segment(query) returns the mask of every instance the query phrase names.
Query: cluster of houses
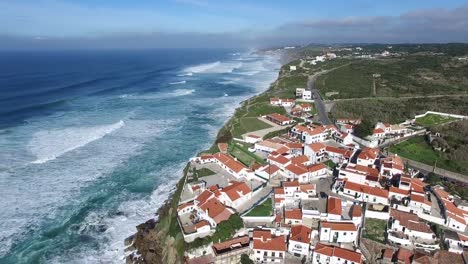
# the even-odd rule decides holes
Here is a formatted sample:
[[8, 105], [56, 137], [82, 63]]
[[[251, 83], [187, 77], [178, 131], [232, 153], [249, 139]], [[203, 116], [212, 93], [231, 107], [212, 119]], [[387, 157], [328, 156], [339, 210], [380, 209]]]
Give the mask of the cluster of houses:
[[[194, 195], [192, 200], [182, 202], [178, 208], [178, 221], [187, 242], [215, 234], [216, 226], [238, 212], [246, 224], [246, 213], [253, 209], [249, 205], [259, 205], [256, 194], [268, 186], [272, 191], [267, 197], [272, 200], [271, 216], [261, 218], [264, 224], [246, 227], [230, 240], [212, 244], [205, 255], [191, 257], [189, 263], [238, 263], [243, 253], [257, 263], [287, 263], [287, 256], [293, 256], [311, 263], [363, 263], [365, 259], [360, 243], [366, 217], [386, 220], [386, 243], [402, 249], [386, 249], [381, 258], [382, 263], [426, 263], [424, 259], [434, 260], [442, 256], [461, 256], [468, 244], [468, 236], [465, 232], [468, 219], [468, 204], [447, 193], [441, 186], [431, 187], [416, 177], [417, 173], [407, 170], [402, 159], [396, 155], [384, 156], [378, 148], [366, 147], [361, 148], [355, 143], [352, 135], [355, 126], [361, 123], [361, 119], [338, 119], [334, 125], [298, 124], [292, 127], [287, 134], [263, 140], [260, 136], [247, 135], [244, 141], [252, 145], [249, 150], [266, 161], [265, 165], [246, 166], [224, 151], [213, 154], [204, 154], [190, 160], [198, 164], [216, 166], [232, 178], [226, 186], [208, 185], [202, 181], [186, 183], [185, 188]], [[380, 123], [376, 125], [377, 134], [390, 135], [405, 133], [404, 127]], [[294, 124], [289, 117], [278, 114], [269, 114], [263, 118], [282, 126]], [[291, 107], [295, 104], [288, 99], [272, 98], [270, 103], [280, 106]], [[446, 228], [444, 238], [438, 237], [431, 227], [435, 224]], [[254, 189], [246, 183], [253, 180], [262, 182], [262, 186]], [[329, 179], [334, 175], [323, 194], [323, 179]], [[306, 104], [294, 106], [310, 111]], [[448, 251], [440, 250], [441, 242], [447, 246]], [[417, 255], [419, 251], [433, 253], [429, 255]]]

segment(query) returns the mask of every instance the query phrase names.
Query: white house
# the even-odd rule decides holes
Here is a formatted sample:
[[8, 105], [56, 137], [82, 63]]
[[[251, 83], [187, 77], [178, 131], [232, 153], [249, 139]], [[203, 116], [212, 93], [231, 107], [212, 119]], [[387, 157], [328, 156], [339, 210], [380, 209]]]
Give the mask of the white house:
[[377, 169], [365, 166], [349, 163], [344, 163], [339, 169], [338, 177], [341, 179], [345, 179], [351, 182], [373, 186], [380, 186], [379, 179], [379, 173]]
[[262, 140], [263, 139], [259, 136], [253, 134], [249, 134], [247, 135], [246, 135], [244, 139], [246, 143], [254, 144]]
[[287, 247], [286, 246], [286, 238], [284, 235], [276, 236], [272, 235], [271, 230], [254, 230], [251, 244], [252, 252], [252, 257], [256, 262], [265, 263], [284, 263], [284, 260]]
[[348, 160], [351, 156], [353, 152], [349, 150], [338, 148], [331, 146], [326, 146], [325, 152], [326, 152], [328, 158], [336, 164], [340, 164]]
[[311, 100], [312, 98], [312, 92], [310, 90], [306, 90], [304, 91], [303, 91], [302, 95], [302, 99], [305, 100]]
[[351, 222], [348, 223], [344, 222], [329, 222], [322, 221], [320, 224], [320, 242], [337, 243], [355, 243], [357, 239], [358, 232], [356, 226]]
[[368, 202], [368, 203], [377, 204], [390, 205], [388, 200], [389, 194], [387, 190], [379, 188], [352, 182], [348, 181], [344, 184], [343, 193], [341, 194], [348, 196], [357, 201]]
[[337, 221], [341, 220], [342, 208], [342, 200], [339, 198], [331, 196], [328, 197], [327, 206], [327, 219], [330, 221]]
[[238, 161], [226, 154], [222, 153], [216, 153], [215, 155], [214, 153], [215, 163], [217, 164], [226, 171], [232, 175], [236, 178], [245, 178], [250, 179], [254, 177], [254, 174], [252, 170], [248, 168]]
[[300, 225], [296, 225], [298, 226], [292, 226], [291, 228], [291, 232], [289, 240], [288, 251], [292, 254], [298, 257], [304, 256], [308, 256], [309, 255], [310, 245], [312, 233], [312, 229], [306, 226]]
[[[407, 240], [411, 243], [418, 243], [418, 239], [421, 244], [425, 244], [422, 241], [432, 244], [437, 240], [435, 235], [431, 229], [427, 224], [422, 222], [417, 215], [397, 210], [391, 209], [390, 215], [389, 228], [389, 240], [396, 242], [402, 240]], [[405, 236], [399, 235], [395, 235], [399, 233]]]
[[368, 167], [375, 167], [375, 164], [380, 155], [380, 150], [375, 148], [364, 148], [359, 154], [357, 158], [357, 164], [360, 165]]
[[362, 264], [362, 255], [360, 252], [349, 250], [343, 248], [326, 245], [318, 243], [315, 247], [313, 254], [312, 261], [313, 264], [322, 264], [326, 263], [333, 264]]
[[224, 204], [230, 207], [237, 209], [243, 205], [251, 198], [252, 194], [251, 190], [245, 182], [232, 181], [229, 185], [221, 189], [220, 193], [221, 195], [219, 198]]
[[326, 147], [323, 143], [317, 142], [318, 143], [313, 143], [305, 145], [304, 150], [304, 154], [308, 157], [310, 162], [314, 164], [319, 163], [325, 159], [325, 155]]
[[295, 180], [299, 180], [299, 182], [304, 183], [308, 183], [309, 181], [308, 171], [306, 167], [301, 165], [292, 164], [288, 164], [284, 169], [284, 175], [287, 179], [291, 181]]
[[290, 225], [302, 225], [302, 213], [301, 209], [285, 209], [284, 213], [285, 223], [285, 224]]
[[396, 175], [402, 175], [404, 172], [404, 165], [403, 161], [400, 157], [396, 155], [393, 155], [388, 157], [380, 159], [380, 174], [385, 177], [387, 178], [391, 178]]

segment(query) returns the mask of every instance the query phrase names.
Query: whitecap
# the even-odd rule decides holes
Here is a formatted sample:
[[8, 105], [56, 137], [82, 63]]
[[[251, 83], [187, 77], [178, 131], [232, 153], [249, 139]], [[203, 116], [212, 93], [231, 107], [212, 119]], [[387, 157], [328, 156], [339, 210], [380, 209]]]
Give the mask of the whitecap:
[[184, 84], [186, 83], [186, 82], [184, 79], [183, 81], [172, 82], [168, 83], [171, 85]]
[[230, 73], [239, 68], [243, 66], [242, 62], [224, 62], [216, 61], [216, 62], [198, 65], [189, 67], [185, 69], [184, 68], [184, 72], [189, 73]]
[[121, 120], [113, 124], [90, 127], [76, 127], [54, 130], [47, 130], [36, 132], [33, 136], [32, 140], [29, 143], [30, 152], [38, 158], [30, 163], [41, 164], [55, 159], [68, 152], [87, 145], [92, 142], [100, 139], [125, 125], [125, 121]]

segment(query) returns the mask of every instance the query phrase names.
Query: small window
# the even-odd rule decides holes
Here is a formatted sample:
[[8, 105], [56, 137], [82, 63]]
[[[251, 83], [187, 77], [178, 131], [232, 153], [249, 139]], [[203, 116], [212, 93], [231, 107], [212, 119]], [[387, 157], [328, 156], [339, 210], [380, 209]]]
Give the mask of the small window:
[[347, 235], [347, 232], [344, 232], [343, 235]]

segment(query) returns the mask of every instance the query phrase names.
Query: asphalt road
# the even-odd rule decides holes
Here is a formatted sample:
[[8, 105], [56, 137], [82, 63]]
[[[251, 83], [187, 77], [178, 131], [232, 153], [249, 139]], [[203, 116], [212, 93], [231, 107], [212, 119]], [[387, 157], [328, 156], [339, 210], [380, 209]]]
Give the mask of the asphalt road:
[[323, 101], [318, 91], [315, 87], [315, 82], [318, 76], [327, 72], [329, 71], [323, 71], [313, 75], [309, 78], [308, 85], [308, 89], [312, 92], [315, 103], [316, 108], [319, 116], [319, 118], [322, 124], [325, 125], [333, 124], [329, 118]]

